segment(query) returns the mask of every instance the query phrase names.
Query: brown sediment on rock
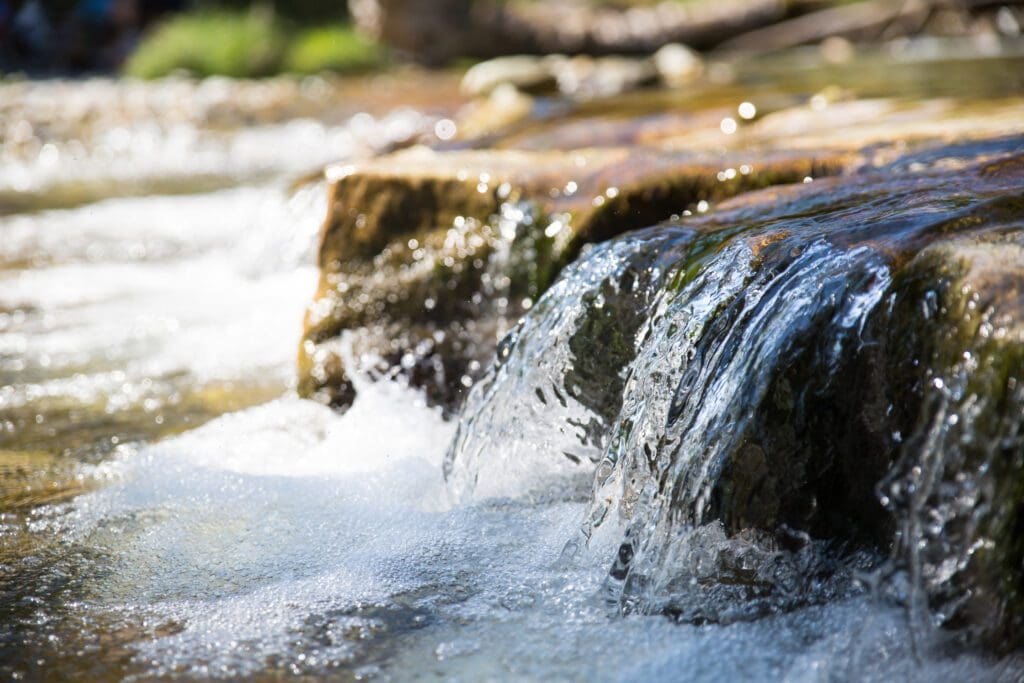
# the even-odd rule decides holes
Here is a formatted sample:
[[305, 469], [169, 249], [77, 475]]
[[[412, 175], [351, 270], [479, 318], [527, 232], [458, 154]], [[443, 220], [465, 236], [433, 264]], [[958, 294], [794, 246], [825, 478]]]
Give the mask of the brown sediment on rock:
[[732, 143], [757, 147], [778, 145], [781, 140], [790, 148], [813, 149], [825, 146], [853, 149], [879, 145], [885, 162], [894, 160], [916, 145], [926, 142], [951, 142], [988, 139], [1021, 133], [1024, 129], [1024, 100], [1016, 98], [969, 104], [953, 99], [932, 99], [910, 102], [896, 98], [886, 98], [830, 101], [828, 94], [818, 94], [805, 106], [787, 108], [765, 115], [739, 131]]
[[[844, 150], [865, 153], [866, 164], [880, 166], [894, 161], [919, 146], [987, 139], [1024, 133], [1024, 99], [1016, 97], [970, 103], [948, 98], [935, 98], [912, 101], [889, 97], [849, 100], [849, 94], [835, 89], [821, 92], [800, 103], [784, 97], [774, 106], [765, 105], [752, 120], [744, 120], [735, 112], [738, 96], [730, 100], [731, 106], [715, 106], [717, 98], [693, 111], [664, 97], [663, 92], [637, 93], [613, 102], [583, 104], [551, 118], [528, 119], [489, 131], [479, 141], [468, 140], [469, 144], [503, 149], [568, 151], [589, 147], [632, 147], [716, 154], [725, 151], [758, 155], [770, 150]], [[725, 134], [720, 126], [727, 117], [736, 124], [735, 133]]]

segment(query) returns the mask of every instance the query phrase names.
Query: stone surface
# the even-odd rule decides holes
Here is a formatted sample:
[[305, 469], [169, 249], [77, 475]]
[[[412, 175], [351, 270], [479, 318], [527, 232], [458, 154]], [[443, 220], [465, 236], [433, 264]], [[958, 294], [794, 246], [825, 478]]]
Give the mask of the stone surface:
[[[707, 491], [705, 515], [722, 538], [757, 537], [756, 548], [793, 559], [821, 540], [841, 556], [853, 549], [892, 556], [882, 568], [921, 589], [894, 598], [996, 648], [1015, 647], [1024, 628], [1024, 547], [1021, 543], [1024, 391], [1017, 383], [1024, 376], [1021, 221], [1024, 216], [1024, 104], [1018, 99], [968, 104], [952, 99], [855, 99], [839, 89], [807, 90], [807, 97], [756, 98], [757, 112], [744, 119], [736, 109], [748, 93], [727, 89], [696, 104], [662, 90], [571, 104], [528, 96], [497, 78], [519, 104], [513, 117], [488, 126], [489, 114], [455, 116], [459, 131], [443, 150], [416, 148], [329, 171], [330, 205], [320, 247], [321, 282], [307, 317], [300, 354], [300, 393], [344, 408], [356, 392], [348, 368], [406, 378], [451, 412], [492, 360], [497, 342], [586, 245], [664, 221], [694, 241], [649, 256], [661, 268], [678, 267], [674, 288], [690, 282], [731, 239], [746, 240], [756, 273], [784, 272], [814, 239], [844, 253], [868, 254], [887, 270], [884, 296], [852, 337], [834, 338], [833, 307], [787, 328], [787, 342], [733, 447], [714, 465], [717, 478]], [[593, 309], [567, 343], [574, 361], [561, 386], [597, 419], [586, 429], [605, 429], [623, 409], [624, 370], [636, 357], [635, 341], [657, 295], [640, 258], [623, 277], [642, 286], [633, 291], [611, 278], [583, 299]], [[838, 272], [836, 302], [865, 284], [853, 270]], [[753, 581], [752, 590], [775, 590], [770, 579]], [[672, 509], [684, 519], [692, 506]]]
[[[564, 95], [582, 98], [607, 97], [657, 83], [665, 75], [665, 82], [684, 82], [692, 80], [701, 72], [701, 59], [681, 46], [675, 46], [687, 56], [673, 61], [670, 50], [660, 62], [651, 59], [623, 57], [600, 57], [551, 55], [540, 57], [524, 55], [500, 57], [476, 64], [467, 71], [462, 82], [463, 93], [476, 96], [489, 94], [501, 86], [512, 86], [523, 92], [538, 94], [558, 92]], [[666, 71], [675, 67], [673, 74]]]
[[[307, 317], [300, 357], [300, 393], [343, 406], [352, 399], [351, 387], [344, 375], [336, 347], [342, 331], [360, 331], [360, 351], [375, 353], [396, 366], [403, 360], [419, 370], [408, 373], [426, 384], [433, 399], [456, 406], [466, 370], [487, 361], [499, 336], [524, 309], [523, 299], [536, 300], [557, 273], [587, 242], [599, 241], [697, 207], [698, 202], [723, 198], [750, 189], [838, 172], [850, 159], [844, 152], [804, 155], [768, 154], [739, 170], [739, 159], [646, 149], [603, 148], [554, 153], [507, 150], [445, 152], [416, 148], [356, 165], [328, 169], [331, 182], [329, 209], [320, 250], [321, 282]], [[435, 365], [438, 332], [451, 352], [445, 354], [446, 370]], [[722, 166], [733, 169], [726, 178]]]
[[[902, 273], [906, 287], [919, 294], [916, 310], [910, 301], [900, 309], [909, 322], [900, 329], [902, 353], [887, 368], [894, 377], [908, 377], [919, 409], [900, 458], [880, 489], [897, 520], [896, 555], [920, 589], [910, 602], [920, 619], [931, 611], [940, 615], [939, 621], [1001, 652], [1020, 647], [1024, 623], [1024, 545], [1021, 540], [1024, 519], [1024, 290], [1024, 235], [1019, 231], [945, 241], [922, 250]], [[1024, 214], [1024, 201], [1019, 193], [1007, 207], [1018, 221]]]
[[[551, 395], [590, 411], [567, 413], [578, 441], [573, 449], [534, 456], [508, 448], [518, 458], [537, 457], [536, 468], [564, 453], [597, 468], [591, 518], [599, 525], [615, 510], [628, 531], [609, 578], [623, 584], [623, 608], [665, 612], [692, 621], [751, 618], [841, 592], [841, 572], [876, 568], [882, 590], [907, 606], [917, 628], [936, 620], [975, 642], [1006, 651], [1020, 645], [1024, 588], [1024, 503], [1024, 139], [1019, 137], [923, 149], [881, 169], [753, 192], [722, 202], [711, 212], [648, 228], [608, 247], [623, 250], [610, 274], [559, 281], [555, 288], [573, 302], [567, 310], [548, 298], [503, 345], [496, 368], [468, 408], [446, 470], [459, 478], [459, 458], [483, 452], [500, 464], [507, 432], [506, 415], [528, 416], [533, 433], [555, 434], [566, 417], [547, 407]], [[694, 610], [688, 544], [704, 545], [693, 529], [759, 554], [721, 592], [718, 608]], [[537, 374], [523, 364], [546, 349], [538, 330], [558, 330], [560, 362]], [[608, 261], [596, 255], [573, 270], [577, 276]], [[700, 413], [706, 401], [715, 407], [713, 417]], [[497, 415], [493, 423], [475, 421], [478, 415]]]

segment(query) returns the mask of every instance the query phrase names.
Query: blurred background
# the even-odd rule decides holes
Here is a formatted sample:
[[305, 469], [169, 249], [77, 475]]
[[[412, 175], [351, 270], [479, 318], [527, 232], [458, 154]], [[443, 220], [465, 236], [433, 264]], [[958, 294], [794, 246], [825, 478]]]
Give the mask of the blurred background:
[[116, 72], [146, 78], [186, 72], [196, 76], [264, 77], [276, 74], [367, 71], [410, 60], [432, 66], [515, 53], [618, 54], [649, 54], [665, 43], [681, 43], [701, 51], [763, 53], [806, 44], [823, 44], [833, 57], [842, 58], [849, 44], [897, 40], [913, 36], [968, 37], [983, 50], [1005, 36], [1017, 37], [1024, 22], [1024, 3], [1003, 0], [613, 0], [261, 0], [0, 0], [0, 71], [35, 76]]

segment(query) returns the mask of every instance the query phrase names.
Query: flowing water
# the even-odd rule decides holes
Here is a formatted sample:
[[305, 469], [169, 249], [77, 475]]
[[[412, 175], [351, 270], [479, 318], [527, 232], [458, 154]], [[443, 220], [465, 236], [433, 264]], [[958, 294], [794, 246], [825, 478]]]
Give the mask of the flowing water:
[[[744, 475], [732, 463], [755, 436], [798, 454], [845, 439], [841, 378], [863, 370], [906, 290], [895, 271], [938, 234], [993, 235], [1022, 247], [1021, 215], [998, 211], [999, 196], [1022, 192], [1019, 176], [949, 174], [1024, 152], [1021, 138], [922, 152], [894, 180], [890, 169], [784, 191], [779, 200], [740, 202], [588, 248], [500, 344], [494, 368], [472, 391], [460, 419], [448, 420], [413, 388], [353, 371], [358, 395], [346, 414], [294, 397], [294, 360], [305, 307], [316, 285], [315, 241], [325, 208], [323, 184], [290, 185], [301, 164], [354, 154], [360, 138], [380, 147], [432, 121], [407, 112], [375, 121], [362, 117], [328, 131], [308, 124], [265, 128], [258, 144], [288, 153], [247, 155], [247, 138], [178, 154], [173, 173], [156, 161], [134, 175], [212, 174], [227, 188], [177, 195], [117, 196], [65, 208], [12, 208], [0, 223], [0, 675], [14, 680], [302, 677], [344, 680], [1023, 680], [1024, 661], [985, 655], [932, 626], [930, 608], [914, 590], [956, 576], [935, 566], [962, 549], [930, 511], [965, 524], [964, 490], [943, 485], [942, 469], [975, 462], [962, 436], [973, 426], [1019, 453], [1021, 390], [987, 413], [964, 388], [980, 379], [967, 356], [936, 370], [914, 434], [886, 436], [897, 461], [878, 490], [900, 520], [895, 530], [852, 507], [825, 473], [800, 501], [835, 506], [835, 519], [767, 502], [780, 533], [735, 532], [762, 509], [729, 507], [772, 463]], [[893, 534], [915, 549], [905, 564], [870, 543], [846, 548], [811, 539], [793, 520], [812, 520], [813, 530]], [[816, 399], [837, 406], [835, 420], [774, 431], [769, 417]], [[19, 167], [21, 183], [72, 187], [45, 159], [42, 167]], [[68, 173], [98, 174], [86, 159]], [[874, 490], [881, 476], [849, 484]]]

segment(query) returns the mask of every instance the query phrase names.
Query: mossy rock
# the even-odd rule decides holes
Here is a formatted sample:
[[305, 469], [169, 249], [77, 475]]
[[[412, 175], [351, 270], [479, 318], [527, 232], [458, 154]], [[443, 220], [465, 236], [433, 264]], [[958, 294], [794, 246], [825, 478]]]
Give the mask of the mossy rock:
[[[839, 172], [850, 162], [846, 152], [799, 155], [772, 152], [756, 160], [715, 157], [650, 149], [602, 148], [553, 153], [506, 150], [439, 152], [415, 148], [356, 165], [330, 169], [329, 212], [322, 231], [319, 288], [308, 312], [299, 357], [299, 393], [339, 406], [350, 404], [354, 394], [339, 357], [338, 341], [343, 331], [353, 332], [354, 348], [382, 357], [386, 366], [403, 367], [401, 371], [426, 388], [431, 399], [448, 407], [458, 406], [462, 392], [492, 355], [497, 340], [587, 242], [599, 241], [679, 214], [703, 200], [713, 201], [751, 189]], [[435, 347], [446, 349], [440, 365]]]
[[[612, 277], [583, 296], [585, 315], [568, 343], [574, 359], [564, 378], [566, 387], [606, 424], [613, 424], [622, 406], [623, 373], [636, 355], [636, 333], [652, 314], [657, 292], [621, 286], [641, 272], [670, 271], [656, 286], [667, 298], [680, 291], [731, 241], [746, 241], [755, 271], [784, 272], [811, 241], [826, 239], [838, 251], [871, 253], [871, 263], [884, 269], [839, 273], [852, 283], [885, 271], [886, 283], [870, 313], [836, 351], [838, 338], [830, 322], [837, 309], [825, 305], [810, 319], [796, 320], [779, 357], [773, 357], [768, 386], [716, 477], [702, 522], [720, 523], [730, 537], [753, 531], [770, 534], [783, 549], [815, 539], [835, 541], [840, 553], [869, 550], [879, 557], [892, 552], [893, 566], [913, 574], [927, 612], [968, 637], [1001, 649], [1017, 647], [1024, 624], [1024, 339], [1024, 156], [1013, 154], [969, 165], [940, 163], [916, 174], [881, 172], [753, 193], [722, 204], [720, 212], [641, 232], [649, 245]], [[900, 500], [888, 487], [910, 483], [918, 493]], [[930, 537], [925, 520], [947, 519]], [[672, 230], [681, 236], [676, 242], [661, 240]], [[740, 324], [717, 313], [721, 325]], [[670, 466], [651, 475], [666, 477]], [[659, 454], [645, 453], [652, 464]]]
[[908, 376], [919, 413], [896, 467], [881, 488], [898, 521], [896, 559], [923, 588], [917, 609], [933, 611], [942, 623], [1003, 652], [1021, 645], [1024, 631], [1024, 359], [1024, 233], [1018, 230], [942, 242], [925, 248], [901, 273], [902, 286], [908, 294], [895, 310], [908, 321], [892, 335], [902, 340], [902, 353], [894, 355], [888, 371]]

